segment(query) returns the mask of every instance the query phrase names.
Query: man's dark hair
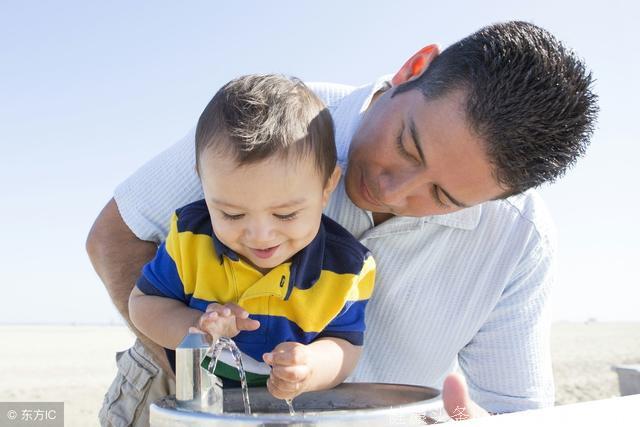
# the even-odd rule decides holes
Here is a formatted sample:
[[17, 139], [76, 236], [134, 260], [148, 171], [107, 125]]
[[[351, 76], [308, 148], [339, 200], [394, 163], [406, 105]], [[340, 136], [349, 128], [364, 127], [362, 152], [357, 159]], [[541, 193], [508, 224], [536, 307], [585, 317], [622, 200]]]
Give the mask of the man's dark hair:
[[447, 48], [434, 59], [422, 76], [397, 87], [393, 95], [418, 87], [427, 99], [435, 99], [456, 90], [463, 90], [466, 95], [466, 117], [473, 131], [485, 141], [487, 154], [494, 167], [494, 174], [497, 181], [508, 189], [503, 197], [518, 193], [546, 182], [552, 182], [566, 172], [585, 151], [590, 141], [598, 111], [597, 97], [591, 90], [593, 80], [582, 61], [546, 30], [526, 22], [507, 22], [486, 27]]
[[318, 170], [326, 182], [334, 171], [337, 159], [332, 118], [322, 101], [302, 82], [297, 78], [274, 74], [246, 75], [230, 81], [220, 89], [206, 107], [200, 117], [196, 129], [195, 142], [196, 166], [198, 170], [204, 149], [212, 149], [214, 153], [227, 153], [240, 165], [255, 163], [275, 155], [303, 157], [307, 155], [312, 155]]

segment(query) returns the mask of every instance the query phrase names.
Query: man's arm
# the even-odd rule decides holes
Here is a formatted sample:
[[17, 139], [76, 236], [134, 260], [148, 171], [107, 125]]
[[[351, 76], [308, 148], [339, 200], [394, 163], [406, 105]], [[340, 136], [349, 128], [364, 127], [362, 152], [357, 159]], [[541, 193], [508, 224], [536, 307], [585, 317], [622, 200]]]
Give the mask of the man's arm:
[[157, 249], [157, 245], [152, 242], [144, 241], [137, 238], [125, 223], [120, 215], [116, 202], [112, 198], [103, 209], [92, 226], [87, 239], [86, 248], [93, 266], [106, 288], [115, 306], [133, 332], [153, 354], [157, 362], [167, 373], [172, 374], [163, 348], [152, 342], [134, 327], [129, 316], [128, 303], [129, 297], [145, 263], [152, 259]]
[[498, 303], [475, 336], [459, 353], [458, 360], [467, 382], [470, 395], [477, 404], [492, 413], [505, 413], [551, 406], [554, 402], [554, 393], [549, 344], [550, 315], [549, 295], [554, 279], [554, 256], [553, 243], [544, 237], [531, 242]]

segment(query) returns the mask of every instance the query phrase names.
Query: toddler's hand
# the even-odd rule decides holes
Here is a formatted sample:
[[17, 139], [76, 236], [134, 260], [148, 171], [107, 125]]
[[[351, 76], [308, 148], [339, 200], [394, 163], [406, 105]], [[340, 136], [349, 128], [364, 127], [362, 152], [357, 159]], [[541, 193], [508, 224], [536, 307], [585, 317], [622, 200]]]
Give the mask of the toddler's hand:
[[206, 311], [199, 319], [197, 328], [203, 332], [207, 333], [212, 339], [217, 340], [220, 336], [235, 337], [241, 331], [252, 331], [258, 329], [260, 325], [259, 321], [255, 320], [249, 318], [249, 313], [238, 305], [231, 303], [223, 305], [216, 303], [212, 303], [207, 306]]
[[272, 367], [271, 374], [267, 383], [267, 387], [270, 393], [275, 397], [279, 399], [292, 399], [306, 391], [307, 385], [311, 377], [312, 371], [309, 364], [311, 351], [306, 345], [295, 342], [284, 342], [275, 347], [271, 353], [265, 353], [263, 356], [264, 361]]

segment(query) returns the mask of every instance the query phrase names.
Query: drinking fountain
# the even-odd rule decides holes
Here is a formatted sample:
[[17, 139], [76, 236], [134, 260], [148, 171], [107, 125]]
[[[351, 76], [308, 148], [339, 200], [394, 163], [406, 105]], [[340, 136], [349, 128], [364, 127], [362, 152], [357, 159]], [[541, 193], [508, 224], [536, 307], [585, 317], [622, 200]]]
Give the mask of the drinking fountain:
[[344, 383], [332, 389], [305, 393], [292, 400], [295, 414], [291, 416], [286, 401], [272, 397], [265, 387], [249, 387], [251, 412], [245, 413], [245, 403], [241, 388], [223, 389], [219, 379], [200, 365], [210, 347], [203, 334], [192, 333], [186, 336], [176, 351], [176, 395], [164, 397], [150, 405], [150, 423], [151, 427], [248, 426], [362, 426], [370, 427], [395, 425], [402, 426], [413, 426], [429, 424], [447, 419], [438, 390], [424, 386], [377, 383]]

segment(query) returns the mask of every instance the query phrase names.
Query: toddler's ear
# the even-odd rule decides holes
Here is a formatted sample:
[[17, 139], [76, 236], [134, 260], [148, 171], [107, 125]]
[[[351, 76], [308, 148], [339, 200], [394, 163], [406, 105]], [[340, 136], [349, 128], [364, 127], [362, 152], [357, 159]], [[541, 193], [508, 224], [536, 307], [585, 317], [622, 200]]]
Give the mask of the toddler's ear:
[[340, 166], [336, 165], [331, 175], [327, 181], [324, 188], [323, 193], [323, 207], [327, 207], [326, 206], [330, 198], [331, 194], [335, 189], [340, 179], [341, 175], [341, 170]]

